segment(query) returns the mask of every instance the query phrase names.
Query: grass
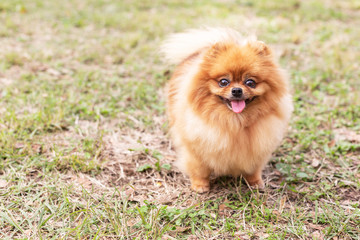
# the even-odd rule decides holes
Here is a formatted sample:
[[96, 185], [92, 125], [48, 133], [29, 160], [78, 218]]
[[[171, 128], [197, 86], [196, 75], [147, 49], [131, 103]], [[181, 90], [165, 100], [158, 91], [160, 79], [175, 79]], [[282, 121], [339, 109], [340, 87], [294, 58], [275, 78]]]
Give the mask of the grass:
[[[357, 0], [337, 1], [314, 0], [304, 1], [176, 1], [132, 1], [82, 0], [53, 1], [29, 0], [2, 0], [0, 4], [0, 100], [0, 239], [360, 239], [360, 209], [360, 105], [359, 64], [360, 6]], [[157, 48], [167, 34], [204, 25], [229, 26], [244, 32], [255, 33], [274, 48], [283, 67], [288, 70], [293, 88], [295, 109], [288, 135], [264, 171], [267, 187], [264, 192], [251, 191], [240, 179], [225, 177], [213, 179], [210, 194], [198, 195], [189, 190], [189, 181], [172, 164], [176, 156], [166, 134], [167, 124], [165, 115], [163, 89], [173, 68], [163, 63]]]

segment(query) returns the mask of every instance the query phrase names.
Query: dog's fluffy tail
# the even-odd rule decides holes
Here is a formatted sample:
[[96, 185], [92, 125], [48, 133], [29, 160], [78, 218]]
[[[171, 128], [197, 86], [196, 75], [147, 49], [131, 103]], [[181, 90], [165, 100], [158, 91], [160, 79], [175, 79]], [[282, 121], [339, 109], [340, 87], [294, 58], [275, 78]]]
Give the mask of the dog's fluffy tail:
[[194, 53], [199, 51], [202, 49], [210, 47], [215, 44], [219, 42], [232, 42], [241, 45], [245, 44], [249, 39], [244, 39], [242, 35], [238, 32], [232, 29], [228, 28], [204, 28], [202, 29], [191, 29], [187, 31], [182, 33], [178, 33], [171, 35], [165, 40], [160, 49], [163, 54], [168, 62], [176, 64], [181, 62]]

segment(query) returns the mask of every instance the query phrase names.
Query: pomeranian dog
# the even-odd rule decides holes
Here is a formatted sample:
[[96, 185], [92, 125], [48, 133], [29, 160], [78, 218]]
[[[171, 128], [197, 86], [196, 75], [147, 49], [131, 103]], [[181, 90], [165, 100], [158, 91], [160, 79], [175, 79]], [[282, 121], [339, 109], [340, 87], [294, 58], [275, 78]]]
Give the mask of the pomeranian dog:
[[235, 30], [224, 28], [205, 28], [172, 35], [162, 45], [161, 50], [169, 62], [178, 64], [167, 87], [167, 112], [169, 120], [170, 132], [178, 155], [177, 166], [189, 176], [192, 190], [200, 193], [210, 191], [209, 179], [211, 174], [218, 176], [225, 175], [242, 176], [251, 187], [263, 188], [262, 171], [274, 151], [281, 142], [286, 131], [293, 107], [287, 78], [284, 72], [277, 63], [270, 48], [264, 43], [253, 38], [244, 38]]

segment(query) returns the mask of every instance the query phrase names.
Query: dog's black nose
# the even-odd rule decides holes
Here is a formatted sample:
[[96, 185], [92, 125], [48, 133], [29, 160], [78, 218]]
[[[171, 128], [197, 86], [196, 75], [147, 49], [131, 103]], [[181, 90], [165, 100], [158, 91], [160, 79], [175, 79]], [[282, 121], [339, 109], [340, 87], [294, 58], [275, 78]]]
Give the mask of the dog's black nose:
[[242, 89], [240, 88], [233, 88], [232, 90], [232, 94], [233, 96], [238, 98], [241, 97], [242, 97]]

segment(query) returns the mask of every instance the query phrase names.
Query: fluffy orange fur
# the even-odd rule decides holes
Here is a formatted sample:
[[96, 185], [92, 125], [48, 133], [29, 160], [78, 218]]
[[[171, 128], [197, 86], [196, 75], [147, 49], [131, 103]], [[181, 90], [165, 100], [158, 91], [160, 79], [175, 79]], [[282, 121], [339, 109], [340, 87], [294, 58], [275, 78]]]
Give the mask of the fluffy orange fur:
[[[212, 173], [218, 176], [222, 175], [243, 176], [250, 185], [262, 188], [264, 184], [261, 174], [271, 155], [281, 142], [287, 127], [292, 110], [292, 105], [287, 78], [274, 59], [272, 52], [269, 47], [262, 42], [255, 40], [245, 40], [240, 42], [238, 33], [228, 29], [207, 29], [203, 30], [193, 30], [181, 35], [175, 35], [168, 41], [164, 51], [169, 59], [173, 56], [178, 58], [179, 63], [168, 85], [167, 104], [167, 110], [170, 126], [170, 131], [178, 156], [177, 165], [190, 176], [192, 190], [199, 192], [205, 192], [210, 190], [209, 178]], [[233, 88], [241, 89], [242, 94], [239, 101], [245, 102], [245, 107], [240, 113], [236, 113], [226, 101], [231, 102]], [[191, 39], [193, 34], [200, 36], [194, 40], [196, 46], [187, 51], [186, 45], [181, 42]], [[226, 79], [229, 83], [226, 87], [219, 84], [222, 79]], [[178, 50], [181, 56], [174, 54], [174, 48], [181, 46]], [[245, 84], [249, 79], [255, 82], [255, 86]], [[221, 37], [214, 36], [212, 41], [207, 40], [213, 35], [221, 33]]]

